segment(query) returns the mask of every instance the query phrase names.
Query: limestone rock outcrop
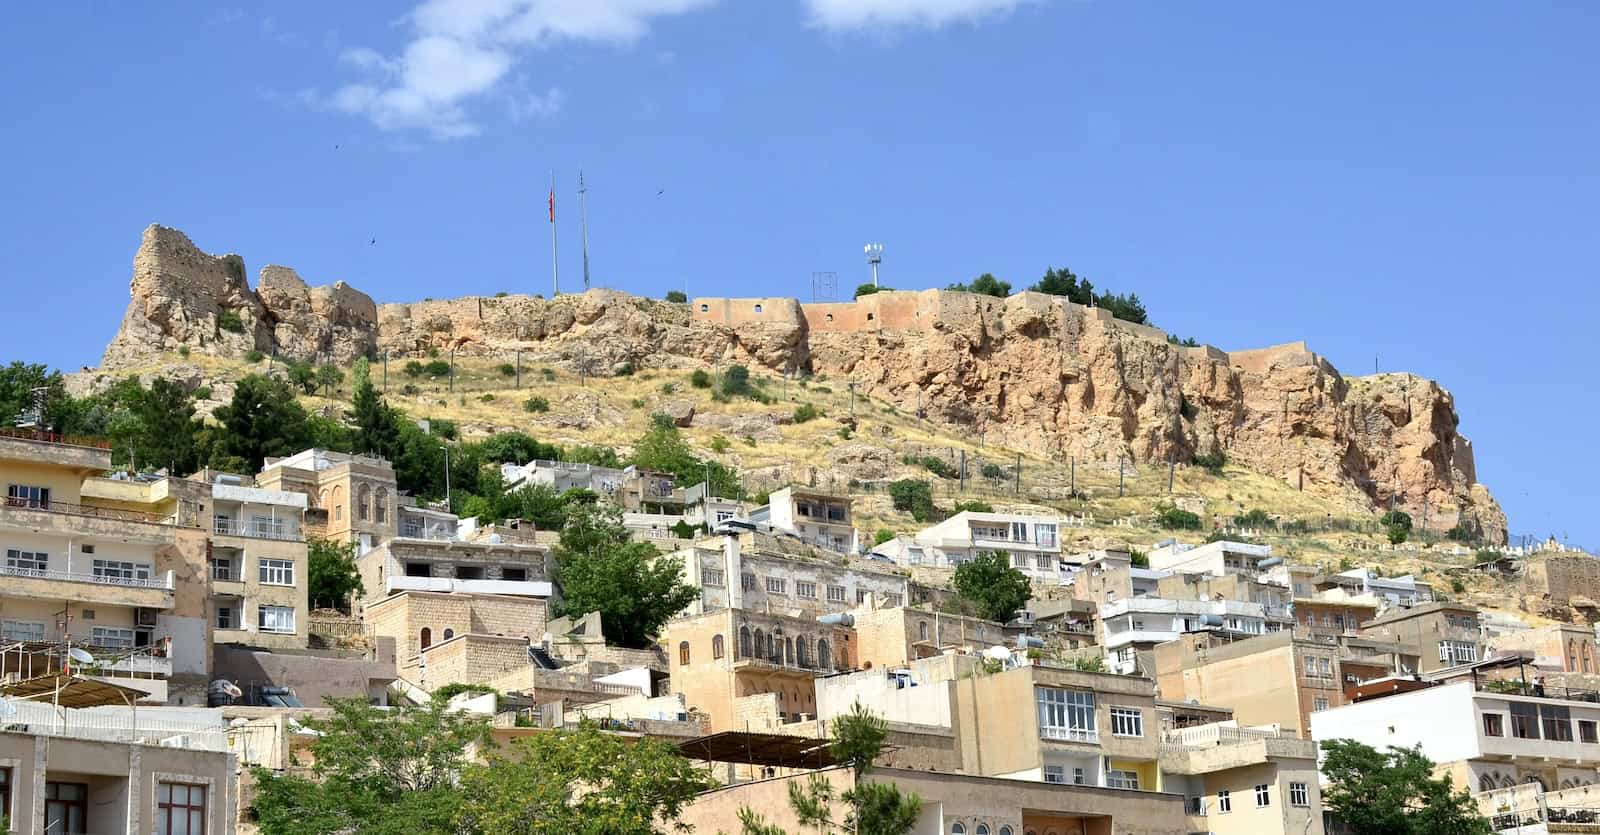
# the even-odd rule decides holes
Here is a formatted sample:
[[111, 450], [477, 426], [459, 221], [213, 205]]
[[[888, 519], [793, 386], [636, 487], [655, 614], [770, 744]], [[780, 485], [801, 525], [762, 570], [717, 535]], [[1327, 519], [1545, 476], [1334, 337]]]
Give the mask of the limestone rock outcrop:
[[[1091, 462], [1186, 463], [1197, 455], [1223, 450], [1232, 461], [1308, 490], [1362, 494], [1375, 505], [1397, 504], [1443, 528], [1462, 521], [1503, 542], [1506, 518], [1486, 488], [1477, 483], [1471, 443], [1459, 433], [1454, 397], [1435, 382], [1403, 374], [1348, 378], [1300, 342], [1239, 353], [1171, 344], [1158, 329], [1114, 320], [1108, 313], [1030, 291], [1000, 298], [942, 291], [886, 292], [841, 304], [802, 304], [793, 298], [697, 299], [685, 306], [600, 289], [551, 299], [518, 295], [379, 305], [343, 283], [313, 289], [286, 267], [266, 267], [252, 292], [237, 256], [207, 256], [178, 231], [152, 225], [136, 255], [130, 307], [104, 358], [108, 370], [149, 364], [179, 347], [231, 357], [253, 349], [301, 359], [350, 360], [375, 351], [393, 357], [419, 356], [433, 349], [559, 364], [602, 377], [620, 368], [752, 365], [773, 371], [822, 375], [959, 432], [982, 435], [992, 445]], [[753, 437], [771, 432], [768, 415], [740, 418], [763, 425], [716, 428]], [[604, 426], [614, 419], [597, 401], [573, 419]], [[863, 473], [889, 462], [858, 461]]]

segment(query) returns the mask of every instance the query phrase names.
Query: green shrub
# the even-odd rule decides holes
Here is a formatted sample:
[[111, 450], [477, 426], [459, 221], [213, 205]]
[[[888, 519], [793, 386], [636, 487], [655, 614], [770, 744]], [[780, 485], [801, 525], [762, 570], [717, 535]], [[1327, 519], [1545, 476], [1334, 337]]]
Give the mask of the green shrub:
[[751, 386], [749, 369], [745, 366], [741, 365], [732, 365], [723, 374], [721, 386], [721, 392], [728, 397], [751, 397], [755, 392]]
[[854, 298], [859, 298], [863, 296], [875, 294], [892, 288], [881, 287], [877, 285], [869, 284], [860, 284], [856, 289], [854, 293]]
[[687, 303], [688, 299], [685, 293], [679, 290], [670, 290], [665, 295], [665, 301], [672, 303]]
[[631, 407], [635, 409], [642, 409], [647, 405], [645, 400], [642, 398], [633, 398], [631, 401]]
[[550, 407], [549, 402], [546, 397], [538, 396], [530, 396], [523, 404], [525, 411], [532, 413], [541, 413], [548, 412]]
[[1166, 529], [1198, 530], [1201, 526], [1201, 519], [1197, 514], [1174, 507], [1164, 505], [1156, 507], [1156, 520], [1159, 526]]
[[613, 372], [613, 376], [630, 376], [634, 374], [636, 369], [631, 359], [619, 365]]
[[546, 381], [554, 381], [556, 378], [556, 374], [553, 369], [546, 367], [540, 369], [541, 376]]
[[983, 477], [993, 480], [998, 480], [1004, 477], [1005, 474], [1003, 468], [999, 465], [991, 462], [983, 463], [980, 471]]
[[194, 400], [209, 400], [212, 395], [212, 390], [210, 386], [199, 386], [192, 393]]
[[222, 259], [227, 275], [237, 281], [245, 281], [245, 265], [242, 257], [236, 254], [224, 255]]
[[503, 298], [508, 296], [510, 294], [506, 291], [499, 291], [495, 293], [495, 298]]
[[938, 457], [928, 456], [907, 455], [902, 459], [905, 464], [912, 466], [920, 466], [937, 476], [941, 478], [952, 479], [958, 476], [956, 468]]
[[1409, 527], [1396, 522], [1388, 525], [1386, 531], [1387, 538], [1390, 543], [1396, 545], [1404, 543], [1409, 537], [1411, 531]]
[[504, 377], [514, 377], [517, 373], [517, 367], [512, 363], [503, 363], [498, 366], [499, 373]]
[[188, 345], [183, 345], [178, 348], [178, 353], [181, 357], [186, 358], [190, 356], [191, 350]]
[[1258, 528], [1276, 527], [1274, 521], [1265, 510], [1257, 508], [1251, 510], [1244, 514], [1235, 517], [1234, 522], [1236, 526]]
[[1451, 587], [1453, 592], [1457, 594], [1461, 594], [1465, 592], [1466, 588], [1464, 582], [1458, 578], [1451, 578]]
[[407, 382], [401, 389], [402, 394], [410, 396], [414, 396], [420, 393], [420, 389], [415, 385]]
[[671, 395], [675, 393], [676, 389], [676, 384], [669, 382], [661, 384], [660, 391], [663, 395]]
[[841, 439], [850, 440], [853, 436], [853, 431], [850, 426], [846, 425], [840, 427], [837, 433]]
[[1217, 476], [1222, 476], [1227, 462], [1227, 455], [1220, 450], [1207, 454], [1194, 456], [1193, 461], [1194, 465], [1201, 467], [1211, 474]]
[[894, 539], [896, 535], [893, 530], [885, 528], [877, 530], [874, 537], [874, 545], [880, 545]]
[[406, 376], [414, 378], [422, 376], [425, 372], [426, 368], [422, 362], [415, 360], [410, 360], [404, 366], [402, 371]]
[[1446, 533], [1447, 539], [1466, 544], [1476, 544], [1481, 538], [1481, 534], [1475, 524], [1469, 521], [1461, 521]]
[[497, 398], [493, 393], [486, 393], [481, 395], [479, 399], [480, 401], [485, 403], [492, 402]]
[[729, 440], [720, 434], [713, 437], [709, 444], [710, 448], [715, 452], [720, 454], [726, 452], [730, 446]]
[[244, 329], [244, 325], [241, 316], [237, 311], [229, 310], [224, 310], [219, 313], [217, 317], [217, 324], [220, 329], [235, 333], [242, 333]]
[[440, 358], [440, 349], [436, 346], [430, 346], [427, 351], [426, 354], [429, 359]]
[[793, 423], [800, 424], [805, 423], [822, 416], [822, 412], [813, 405], [809, 403], [805, 403], [795, 408], [793, 415]]
[[712, 380], [710, 374], [702, 369], [695, 369], [690, 376], [690, 383], [694, 388], [703, 389], [711, 388]]
[[1400, 526], [1409, 534], [1413, 528], [1413, 524], [1412, 519], [1409, 514], [1403, 511], [1395, 510], [1391, 510], [1380, 517], [1379, 521], [1381, 525], [1390, 526]]
[[988, 503], [981, 501], [971, 500], [957, 503], [952, 509], [952, 513], [958, 513], [968, 511], [978, 513], [994, 513], [993, 507]]
[[245, 360], [249, 363], [259, 363], [264, 357], [263, 352], [253, 349], [245, 353]]
[[891, 483], [888, 488], [894, 508], [901, 511], [910, 512], [914, 519], [919, 522], [928, 521], [934, 514], [935, 509], [932, 500], [931, 489], [926, 481], [903, 479]]
[[449, 362], [444, 360], [432, 360], [424, 366], [424, 371], [428, 376], [437, 378], [448, 376], [451, 372], [451, 366]]

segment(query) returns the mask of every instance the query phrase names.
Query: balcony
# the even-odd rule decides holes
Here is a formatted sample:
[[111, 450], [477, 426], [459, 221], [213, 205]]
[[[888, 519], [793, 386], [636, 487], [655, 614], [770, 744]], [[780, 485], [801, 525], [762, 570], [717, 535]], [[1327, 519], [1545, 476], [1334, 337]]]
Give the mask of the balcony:
[[157, 578], [141, 578], [7, 566], [0, 564], [0, 576], [11, 578], [4, 584], [3, 595], [8, 596], [161, 609], [171, 608], [174, 602], [175, 580], [172, 570]]
[[458, 538], [455, 530], [436, 526], [429, 526], [412, 523], [403, 523], [400, 528], [400, 537], [405, 538], [432, 541], [454, 541]]
[[1097, 729], [1087, 729], [1045, 725], [1040, 728], [1040, 737], [1045, 740], [1084, 743], [1089, 744], [1098, 744], [1100, 740]]
[[172, 541], [173, 520], [167, 516], [78, 504], [50, 499], [41, 501], [8, 497], [0, 500], [0, 525], [16, 528], [26, 528], [36, 532], [72, 537], [93, 536], [122, 539], [131, 543], [158, 545]]
[[213, 525], [213, 533], [218, 535], [284, 541], [298, 541], [301, 536], [282, 522], [259, 520], [236, 520], [226, 517], [215, 517]]
[[469, 580], [444, 577], [420, 577], [392, 574], [385, 578], [385, 590], [387, 594], [410, 591], [448, 593], [453, 592], [537, 597], [548, 598], [554, 593], [552, 583], [543, 581], [479, 580]]

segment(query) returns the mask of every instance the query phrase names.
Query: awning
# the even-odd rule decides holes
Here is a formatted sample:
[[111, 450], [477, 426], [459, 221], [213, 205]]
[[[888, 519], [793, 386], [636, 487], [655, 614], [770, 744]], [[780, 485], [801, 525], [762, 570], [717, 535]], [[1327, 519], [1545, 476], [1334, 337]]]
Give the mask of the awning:
[[830, 739], [790, 735], [735, 731], [726, 731], [685, 741], [678, 745], [680, 753], [689, 758], [703, 761], [741, 763], [765, 766], [805, 768], [822, 768], [832, 766], [835, 762], [829, 749]]
[[24, 700], [56, 704], [68, 708], [82, 708], [104, 706], [131, 706], [149, 695], [145, 691], [98, 680], [63, 674], [51, 674], [0, 685], [0, 696]]

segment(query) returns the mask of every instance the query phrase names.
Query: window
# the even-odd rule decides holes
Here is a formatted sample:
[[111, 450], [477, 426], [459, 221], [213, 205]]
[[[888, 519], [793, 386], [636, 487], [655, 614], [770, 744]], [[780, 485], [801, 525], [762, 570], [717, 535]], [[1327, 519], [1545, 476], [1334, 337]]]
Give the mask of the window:
[[725, 572], [721, 569], [705, 569], [702, 573], [704, 585], [708, 586], [721, 587], [725, 586]]
[[231, 557], [214, 557], [211, 559], [212, 579], [216, 581], [233, 581], [235, 578], [233, 561]]
[[50, 489], [45, 487], [29, 485], [9, 484], [7, 493], [8, 505], [16, 507], [48, 508], [50, 501]]
[[714, 659], [720, 659], [725, 657], [725, 641], [723, 635], [718, 634], [713, 637], [712, 644], [712, 653]]
[[231, 605], [219, 605], [216, 610], [216, 623], [215, 628], [220, 629], [238, 629], [237, 610]]
[[832, 602], [843, 603], [846, 599], [846, 589], [842, 586], [833, 586], [831, 585], [827, 587], [827, 601]]
[[386, 522], [387, 511], [388, 493], [386, 488], [381, 487], [376, 491], [374, 505], [374, 522], [381, 524]]
[[7, 549], [6, 568], [12, 572], [27, 575], [41, 575], [48, 570], [48, 554], [44, 552], [39, 552], [15, 549]]
[[1014, 835], [1013, 829], [1008, 825], [1002, 825], [999, 830], [998, 835]]
[[1597, 726], [1595, 720], [1578, 720], [1579, 738], [1581, 742], [1588, 743], [1595, 743], [1600, 742], [1600, 735], [1597, 735]]
[[903, 599], [900, 594], [891, 592], [892, 593], [885, 593], [884, 597], [886, 604], [890, 607], [899, 607], [902, 605]]
[[1073, 767], [1073, 784], [1080, 785], [1085, 784], [1085, 772], [1084, 767]]
[[1107, 772], [1107, 786], [1113, 788], [1139, 790], [1139, 774], [1134, 771], [1112, 769]]
[[1038, 687], [1036, 693], [1039, 724], [1043, 738], [1093, 742], [1098, 739], [1095, 715], [1095, 698], [1092, 691], [1073, 690], [1060, 688]]
[[832, 668], [832, 658], [829, 644], [826, 639], [819, 639], [817, 643], [817, 667], [826, 670]]
[[273, 606], [259, 606], [258, 611], [258, 628], [263, 632], [291, 634], [296, 631], [295, 622], [295, 610], [289, 607]]
[[11, 641], [45, 641], [45, 624], [41, 622], [14, 620], [0, 621], [0, 638]]
[[1458, 664], [1474, 662], [1478, 660], [1477, 645], [1471, 642], [1447, 640], [1439, 642], [1439, 661], [1454, 664]]
[[1019, 568], [1027, 568], [1029, 565], [1029, 558], [1026, 553], [1015, 552], [1011, 554], [1013, 566]]
[[759, 314], [763, 312], [763, 308], [761, 304], [755, 304], [753, 307], [754, 313]]
[[1291, 806], [1300, 807], [1309, 807], [1309, 796], [1307, 784], [1302, 782], [1291, 782], [1289, 785], [1289, 802]]
[[9, 816], [11, 809], [11, 769], [7, 768], [0, 768], [0, 816]]
[[787, 594], [787, 581], [782, 578], [768, 577], [766, 580], [766, 591], [771, 594]]
[[1564, 705], [1542, 705], [1539, 707], [1544, 739], [1555, 741], [1573, 741], [1570, 708]]
[[443, 640], [448, 641], [452, 639], [455, 635], [455, 634], [452, 628], [446, 628], [443, 632]]
[[1329, 707], [1329, 700], [1325, 697], [1315, 697], [1313, 701], [1313, 711], [1326, 711]]
[[45, 831], [49, 833], [86, 833], [87, 785], [79, 783], [64, 783], [51, 781], [46, 784], [45, 818], [50, 824]]
[[690, 665], [690, 644], [686, 641], [681, 641], [678, 648], [679, 656], [679, 665]]
[[106, 580], [125, 580], [138, 579], [145, 580], [149, 579], [151, 570], [149, 565], [127, 561], [95, 559], [92, 563], [92, 573], [95, 578]]
[[1518, 702], [1511, 702], [1510, 706], [1511, 726], [1512, 736], [1517, 738], [1534, 739], [1540, 739], [1536, 705]]
[[129, 628], [101, 627], [96, 625], [91, 631], [91, 644], [98, 646], [111, 647], [121, 649], [131, 649], [134, 645], [134, 630]]
[[952, 824], [950, 831], [952, 835], [967, 835], [965, 826], [960, 821]]
[[1500, 714], [1486, 713], [1483, 716], [1484, 735], [1489, 736], [1500, 737], [1504, 736], [1504, 725], [1503, 718]]
[[1322, 657], [1318, 659], [1319, 670], [1319, 674], [1324, 677], [1331, 677], [1332, 674], [1331, 659], [1327, 657]]
[[816, 587], [814, 582], [807, 582], [797, 581], [795, 589], [796, 596], [803, 598], [816, 599]]
[[991, 831], [987, 824], [983, 823], [980, 823], [976, 826], [974, 835], [991, 835]]
[[205, 835], [207, 786], [193, 784], [160, 782], [157, 791], [158, 811], [156, 835]]
[[1270, 797], [1268, 784], [1259, 784], [1255, 786], [1255, 799], [1257, 808], [1262, 808], [1270, 805]]
[[1307, 676], [1316, 676], [1316, 658], [1309, 656], [1304, 658], [1305, 674]]
[[292, 560], [274, 559], [259, 559], [258, 568], [258, 578], [260, 583], [271, 585], [281, 585], [290, 586], [294, 585], [294, 564]]
[[1231, 799], [1230, 792], [1226, 790], [1222, 790], [1217, 793], [1217, 806], [1219, 813], [1225, 814], [1231, 812]]
[[747, 626], [741, 626], [739, 636], [739, 645], [738, 650], [740, 658], [749, 658], [755, 655], [751, 632]]
[[741, 586], [744, 591], [753, 591], [758, 588], [755, 575], [751, 574], [741, 574]]
[[455, 579], [460, 580], [482, 580], [484, 577], [484, 567], [480, 566], [458, 565], [453, 570]]
[[857, 605], [865, 603], [869, 593], [865, 590], [858, 589], [855, 596]]
[[1118, 707], [1111, 707], [1110, 712], [1112, 733], [1116, 736], [1142, 737], [1142, 711], [1134, 708]]
[[1054, 548], [1057, 544], [1057, 524], [1041, 524], [1035, 525], [1035, 541], [1037, 545], [1047, 548]]
[[929, 638], [929, 629], [927, 621], [922, 621], [918, 623], [918, 641], [927, 641]]
[[1065, 770], [1063, 766], [1057, 765], [1046, 765], [1044, 768], [1044, 781], [1048, 783], [1065, 784]]
[[505, 581], [520, 582], [527, 582], [527, 568], [515, 568], [507, 567], [501, 569], [501, 580]]
[[356, 488], [356, 508], [357, 516], [360, 521], [368, 521], [370, 517], [370, 486], [363, 484]]

